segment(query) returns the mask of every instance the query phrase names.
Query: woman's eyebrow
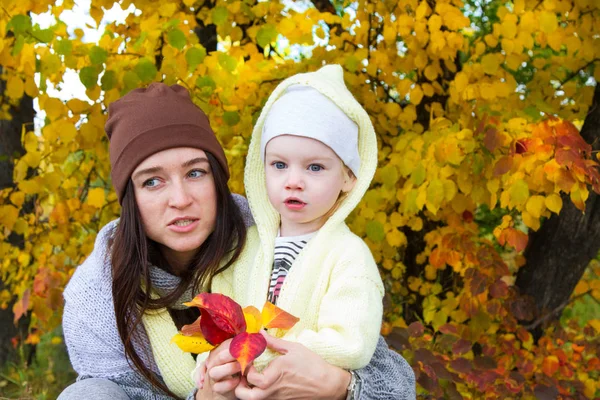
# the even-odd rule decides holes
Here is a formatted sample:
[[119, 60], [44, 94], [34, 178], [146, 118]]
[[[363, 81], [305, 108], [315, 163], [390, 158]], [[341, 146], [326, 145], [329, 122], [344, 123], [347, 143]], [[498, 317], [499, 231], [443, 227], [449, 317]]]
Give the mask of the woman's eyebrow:
[[156, 166], [155, 167], [151, 167], [146, 169], [141, 170], [137, 172], [132, 176], [132, 180], [135, 180], [140, 176], [147, 174], [153, 174], [162, 171], [162, 167]]
[[207, 163], [209, 162], [207, 158], [205, 157], [198, 157], [187, 161], [182, 164], [182, 168], [184, 168], [200, 163]]

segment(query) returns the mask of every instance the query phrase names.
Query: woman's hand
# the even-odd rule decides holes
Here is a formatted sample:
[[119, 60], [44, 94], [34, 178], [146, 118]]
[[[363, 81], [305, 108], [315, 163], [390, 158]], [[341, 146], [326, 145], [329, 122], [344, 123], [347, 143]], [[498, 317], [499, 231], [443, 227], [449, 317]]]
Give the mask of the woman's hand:
[[239, 362], [230, 354], [229, 347], [232, 340], [227, 340], [210, 352], [203, 368], [200, 369], [199, 384], [199, 390], [196, 399], [235, 399], [235, 388], [240, 384], [240, 374], [241, 368]]
[[248, 368], [247, 376], [242, 378], [235, 391], [235, 395], [241, 400], [256, 400], [317, 399], [330, 400], [345, 399], [351, 376], [349, 372], [329, 364], [316, 354], [309, 350], [303, 345], [275, 338], [263, 332], [269, 348], [282, 354], [276, 358], [259, 374], [253, 366]]

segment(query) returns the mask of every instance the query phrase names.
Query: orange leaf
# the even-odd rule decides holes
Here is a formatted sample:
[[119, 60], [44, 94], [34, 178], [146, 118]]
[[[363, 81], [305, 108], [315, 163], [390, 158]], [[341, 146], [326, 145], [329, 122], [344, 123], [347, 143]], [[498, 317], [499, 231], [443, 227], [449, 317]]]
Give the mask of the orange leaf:
[[191, 324], [185, 325], [181, 328], [181, 333], [186, 336], [203, 336], [200, 323], [202, 317], [199, 317], [196, 321]]
[[242, 374], [245, 374], [247, 366], [263, 353], [267, 345], [266, 340], [260, 333], [252, 333], [244, 332], [235, 336], [230, 345], [230, 354], [237, 359], [241, 366]]
[[546, 375], [550, 377], [556, 373], [558, 371], [559, 367], [559, 362], [558, 357], [554, 355], [551, 355], [544, 358], [542, 365], [542, 370]]
[[256, 307], [252, 306], [248, 306], [243, 309], [244, 317], [246, 321], [246, 332], [251, 333], [258, 333], [262, 327], [262, 318], [261, 313]]
[[262, 318], [263, 324], [267, 329], [275, 328], [286, 329], [290, 329], [298, 322], [298, 318], [284, 311], [273, 304], [267, 301], [263, 307], [262, 314]]

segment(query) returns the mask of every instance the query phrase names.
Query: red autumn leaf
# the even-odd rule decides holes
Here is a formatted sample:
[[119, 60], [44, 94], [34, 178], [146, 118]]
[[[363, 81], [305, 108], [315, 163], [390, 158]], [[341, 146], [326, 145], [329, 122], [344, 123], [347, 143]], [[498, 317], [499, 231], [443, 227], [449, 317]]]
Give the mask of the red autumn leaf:
[[513, 163], [513, 158], [509, 156], [504, 156], [497, 161], [494, 167], [494, 176], [498, 176], [503, 175], [511, 170]]
[[485, 146], [490, 152], [494, 152], [495, 149], [500, 145], [500, 141], [497, 134], [497, 130], [491, 127], [486, 130], [485, 135], [483, 142]]
[[247, 366], [263, 353], [267, 345], [266, 340], [260, 333], [250, 333], [244, 332], [235, 336], [230, 345], [230, 354], [237, 359], [241, 366], [242, 373], [245, 374]]
[[474, 218], [473, 214], [471, 211], [465, 210], [462, 215], [463, 220], [468, 223], [472, 222]]
[[559, 165], [569, 167], [581, 157], [576, 150], [572, 149], [557, 149], [555, 155], [556, 161]]
[[472, 345], [471, 342], [464, 339], [459, 339], [452, 347], [452, 351], [454, 354], [461, 355], [467, 352], [471, 349]]
[[463, 358], [456, 358], [458, 359], [451, 360], [450, 363], [450, 367], [457, 372], [465, 374], [471, 372], [473, 369], [472, 363], [470, 360]]
[[515, 142], [515, 150], [516, 154], [521, 154], [526, 153], [531, 145], [531, 140], [529, 139], [522, 139]]
[[410, 336], [416, 338], [421, 337], [424, 333], [424, 327], [422, 323], [417, 321], [410, 324], [407, 329]]
[[203, 293], [196, 296], [190, 303], [183, 303], [188, 306], [195, 306], [201, 309], [201, 318], [200, 323], [202, 332], [207, 340], [212, 344], [219, 344], [235, 335], [246, 331], [246, 323], [241, 306], [227, 296], [221, 294], [211, 293]]
[[220, 328], [226, 324], [221, 320], [217, 324], [209, 313], [205, 313], [201, 318], [200, 325], [202, 334], [210, 344], [216, 345], [220, 344], [226, 340], [234, 337], [236, 334], [231, 328], [223, 329]]
[[508, 286], [503, 280], [499, 278], [492, 284], [489, 290], [490, 294], [493, 298], [503, 298], [507, 296], [508, 294]]
[[262, 314], [262, 321], [265, 328], [269, 329], [273, 328], [286, 329], [291, 329], [299, 320], [298, 318], [290, 314], [279, 308], [273, 304], [267, 301], [263, 307]]

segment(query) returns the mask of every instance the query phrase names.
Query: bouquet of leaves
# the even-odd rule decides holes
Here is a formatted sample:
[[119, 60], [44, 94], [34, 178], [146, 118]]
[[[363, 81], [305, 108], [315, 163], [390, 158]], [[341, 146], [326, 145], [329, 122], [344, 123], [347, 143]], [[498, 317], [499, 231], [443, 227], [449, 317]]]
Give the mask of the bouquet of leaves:
[[190, 302], [183, 304], [189, 307], [198, 307], [202, 314], [194, 323], [183, 326], [181, 331], [171, 339], [183, 351], [198, 354], [209, 351], [231, 338], [230, 353], [241, 365], [242, 373], [246, 372], [246, 367], [262, 354], [266, 348], [266, 339], [259, 333], [261, 329], [277, 328], [286, 330], [292, 328], [299, 319], [267, 301], [260, 312], [254, 305], [243, 308], [230, 297], [221, 294], [211, 293], [201, 293]]

